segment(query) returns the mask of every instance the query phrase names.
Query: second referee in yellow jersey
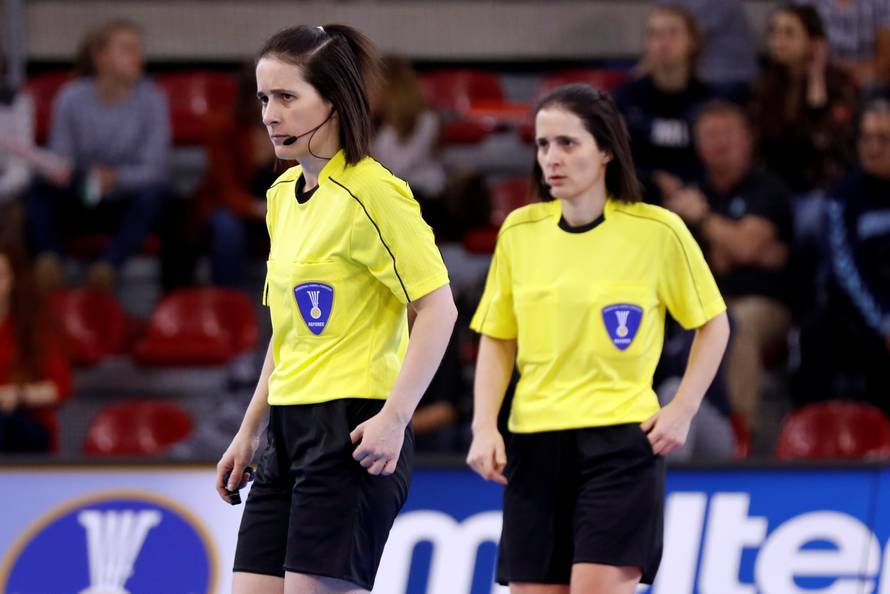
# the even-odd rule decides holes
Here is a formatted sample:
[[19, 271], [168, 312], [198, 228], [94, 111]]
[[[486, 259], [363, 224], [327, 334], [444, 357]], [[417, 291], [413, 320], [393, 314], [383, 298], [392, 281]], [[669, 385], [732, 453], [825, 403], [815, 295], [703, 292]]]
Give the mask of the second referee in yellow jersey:
[[[534, 175], [542, 200], [513, 212], [502, 225], [483, 296], [471, 324], [481, 336], [474, 391], [473, 440], [467, 461], [482, 477], [505, 484], [503, 526], [496, 579], [518, 594], [632, 594], [640, 582], [653, 582], [661, 559], [665, 476], [663, 455], [685, 442], [692, 417], [717, 369], [729, 336], [725, 305], [700, 250], [679, 217], [661, 208], [642, 203], [625, 126], [610, 96], [583, 84], [558, 88], [541, 100], [535, 112], [536, 165]], [[671, 403], [660, 409], [651, 382], [662, 348], [665, 317], [668, 312], [686, 327], [698, 330], [681, 388]], [[500, 434], [495, 423], [516, 360], [520, 376], [510, 410], [508, 444]]]

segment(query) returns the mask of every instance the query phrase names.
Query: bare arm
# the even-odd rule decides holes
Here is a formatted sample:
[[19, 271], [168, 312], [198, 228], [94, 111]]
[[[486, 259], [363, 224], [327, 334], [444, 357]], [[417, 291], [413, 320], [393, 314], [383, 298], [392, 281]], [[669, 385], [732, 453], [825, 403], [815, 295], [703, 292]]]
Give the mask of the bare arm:
[[405, 428], [409, 423], [420, 400], [430, 383], [446, 350], [457, 315], [451, 292], [450, 285], [446, 285], [413, 302], [412, 308], [416, 313], [407, 352], [399, 375], [380, 413], [356, 427], [349, 436], [354, 443], [360, 442], [352, 455], [372, 474], [392, 474], [395, 470], [401, 449]]
[[517, 347], [516, 340], [502, 340], [482, 335], [477, 361], [474, 389], [473, 440], [467, 458], [467, 463], [483, 478], [504, 484], [507, 482], [503, 474], [506, 463], [506, 453], [503, 439], [497, 428], [497, 419], [513, 370]]
[[728, 318], [725, 312], [713, 318], [697, 329], [685, 371], [677, 394], [671, 402], [641, 425], [647, 433], [655, 454], [664, 455], [682, 446], [685, 442], [692, 419], [697, 412], [706, 391], [715, 377], [729, 340], [729, 327]]
[[[269, 409], [268, 400], [268, 389], [269, 379], [274, 368], [274, 359], [272, 349], [272, 341], [270, 340], [258, 382], [253, 396], [245, 414], [241, 427], [217, 465], [216, 487], [218, 492], [223, 499], [228, 501], [227, 487], [232, 490], [236, 490], [242, 481], [244, 470], [252, 461], [259, 444], [260, 434], [262, 423]], [[231, 472], [228, 484], [224, 484], [224, 476], [226, 472]]]
[[736, 221], [716, 214], [710, 214], [701, 224], [702, 233], [709, 243], [714, 246], [729, 258], [734, 264], [759, 266], [766, 268], [780, 268], [788, 262], [788, 248], [777, 237], [775, 226], [766, 218], [754, 215], [748, 215]]
[[22, 398], [21, 403], [26, 406], [34, 407], [49, 406], [56, 404], [61, 400], [58, 386], [53, 382], [48, 380], [24, 385], [21, 392]]

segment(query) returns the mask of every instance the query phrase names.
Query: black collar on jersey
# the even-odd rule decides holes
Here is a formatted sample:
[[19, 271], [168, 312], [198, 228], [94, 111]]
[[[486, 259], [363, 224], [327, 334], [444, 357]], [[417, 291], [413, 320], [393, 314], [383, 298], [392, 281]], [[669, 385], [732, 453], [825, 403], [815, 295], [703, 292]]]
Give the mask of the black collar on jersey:
[[305, 204], [311, 198], [320, 185], [316, 185], [312, 190], [304, 191], [306, 183], [305, 177], [301, 174], [295, 185], [295, 196], [299, 204]]
[[559, 224], [559, 228], [570, 233], [583, 233], [591, 230], [601, 224], [605, 220], [604, 213], [601, 213], [598, 217], [591, 222], [580, 226], [572, 226], [566, 221], [564, 217], [560, 217]]

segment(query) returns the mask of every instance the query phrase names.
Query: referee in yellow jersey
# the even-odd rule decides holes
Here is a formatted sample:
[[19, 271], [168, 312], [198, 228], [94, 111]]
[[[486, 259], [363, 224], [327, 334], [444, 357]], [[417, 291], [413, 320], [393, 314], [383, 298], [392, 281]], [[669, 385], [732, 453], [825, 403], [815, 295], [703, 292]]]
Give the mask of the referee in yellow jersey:
[[[693, 237], [678, 217], [664, 209], [641, 202], [626, 130], [611, 97], [584, 84], [558, 88], [540, 101], [535, 112], [536, 178], [543, 201], [513, 211], [501, 228], [483, 296], [471, 325], [482, 335], [476, 371], [473, 439], [467, 462], [485, 478], [506, 484], [497, 580], [516, 594], [632, 594], [640, 582], [652, 583], [661, 558], [665, 470], [662, 456], [684, 443], [692, 419], [723, 355], [730, 333], [723, 299]], [[666, 310], [684, 326], [698, 329], [682, 384], [674, 400], [661, 409], [652, 388], [653, 373], [661, 353]], [[496, 418], [516, 360], [520, 374], [509, 418], [509, 454], [496, 426]]]
[[[390, 528], [407, 495], [414, 441], [409, 421], [446, 348], [456, 316], [447, 273], [432, 235], [407, 184], [369, 157], [370, 114], [366, 87], [377, 68], [376, 50], [364, 35], [344, 25], [288, 28], [267, 40], [255, 67], [263, 118], [278, 158], [299, 161], [269, 188], [267, 222], [271, 245], [263, 300], [270, 310], [273, 333], [255, 393], [240, 429], [217, 466], [217, 490], [224, 499], [245, 480], [244, 470], [260, 448], [261, 423], [268, 411], [269, 423], [257, 461], [256, 478], [245, 505], [234, 562], [233, 594], [280, 593], [294, 594], [353, 593], [370, 591]], [[416, 314], [409, 342], [407, 307]]]

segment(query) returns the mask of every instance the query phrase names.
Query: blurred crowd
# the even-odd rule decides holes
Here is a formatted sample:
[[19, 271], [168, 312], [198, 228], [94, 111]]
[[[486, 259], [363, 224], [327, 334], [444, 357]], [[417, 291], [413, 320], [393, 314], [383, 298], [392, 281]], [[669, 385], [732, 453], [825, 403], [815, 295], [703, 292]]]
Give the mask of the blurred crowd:
[[[612, 92], [627, 124], [646, 201], [671, 209], [686, 222], [701, 246], [728, 303], [732, 326], [731, 346], [680, 459], [717, 460], [771, 452], [780, 426], [767, 420], [766, 402], [781, 415], [805, 405], [839, 399], [868, 403], [890, 414], [890, 77], [890, 0], [804, 0], [780, 6], [771, 14], [763, 39], [755, 39], [740, 0], [676, 0], [652, 3], [640, 59], [622, 68], [593, 66], [544, 76], [540, 88], [559, 82], [590, 81]], [[77, 388], [85, 363], [71, 334], [71, 294], [118, 296], [129, 281], [126, 266], [136, 258], [158, 262], [156, 282], [165, 304], [199, 286], [259, 297], [269, 241], [265, 228], [265, 191], [287, 164], [277, 163], [259, 113], [252, 63], [225, 77], [209, 95], [230, 97], [203, 115], [198, 133], [180, 132], [170, 123], [177, 95], [145, 73], [143, 33], [135, 23], [116, 20], [86, 35], [73, 68], [51, 92], [37, 84], [0, 90], [0, 452], [60, 452], [58, 412], [81, 396]], [[533, 131], [526, 120], [533, 96], [505, 98], [489, 88], [497, 75], [461, 70], [417, 72], [407, 59], [391, 55], [385, 59], [385, 82], [371, 94], [376, 126], [373, 156], [410, 185], [451, 266], [461, 318], [445, 360], [414, 420], [420, 451], [466, 453], [476, 339], [468, 329], [499, 224], [509, 209], [533, 200], [528, 177], [485, 166], [487, 158], [449, 159], [472, 146], [476, 156], [505, 149], [484, 139], [491, 133], [509, 136], [518, 148], [515, 172], [531, 171]], [[192, 420], [193, 428], [176, 447], [185, 455], [210, 457], [229, 442], [229, 429], [249, 397], [252, 359], [214, 358], [199, 344], [200, 355], [184, 363], [236, 367], [208, 413]], [[663, 403], [674, 395], [693, 336], [671, 323], [654, 385]], [[127, 357], [127, 345], [169, 330], [177, 316], [156, 311], [147, 320], [132, 316], [122, 322], [124, 338], [107, 354]], [[204, 161], [200, 181], [184, 192], [173, 174], [180, 144], [200, 146]], [[143, 351], [133, 357], [143, 365], [165, 365]], [[39, 104], [52, 104], [48, 124], [41, 124]], [[234, 317], [222, 312], [213, 322], [223, 326]], [[183, 314], [205, 321], [206, 312]], [[172, 352], [187, 342], [174, 337]]]

